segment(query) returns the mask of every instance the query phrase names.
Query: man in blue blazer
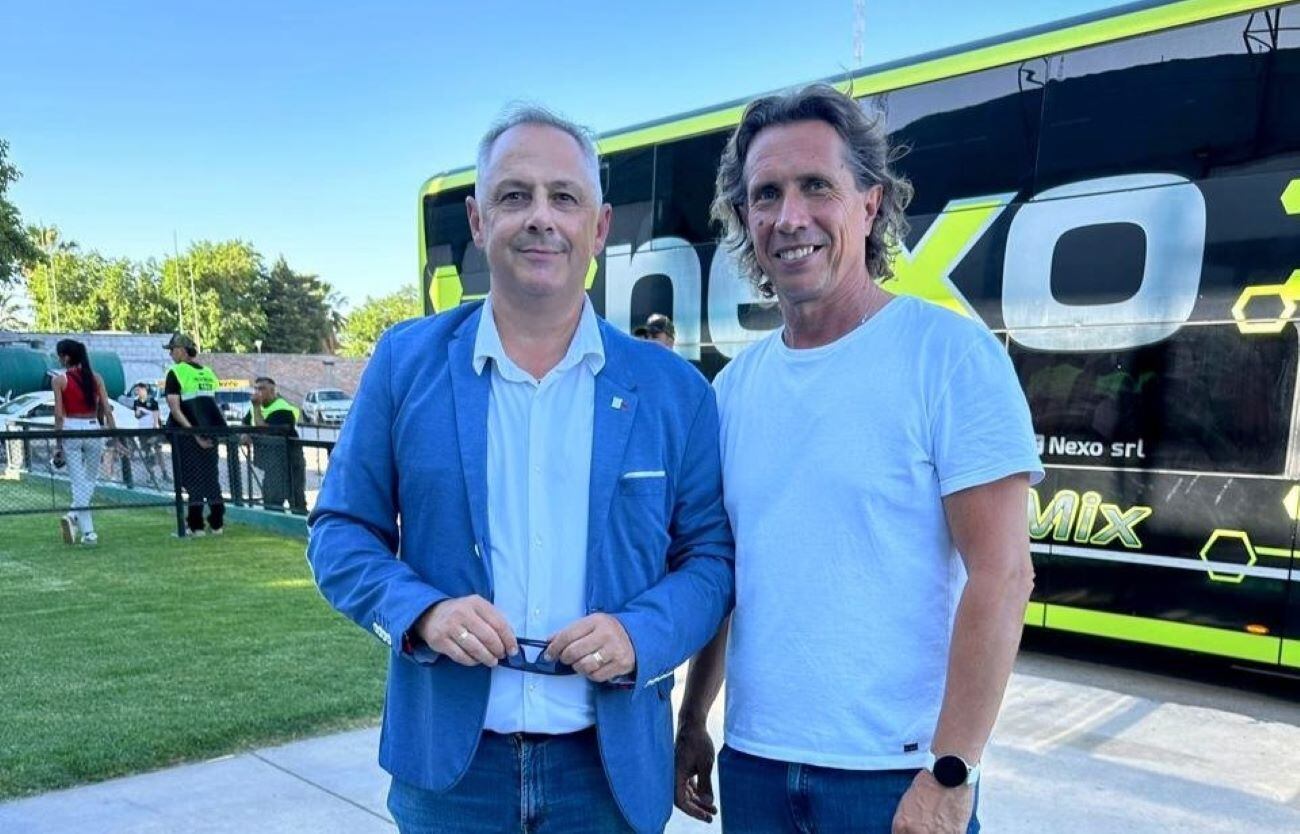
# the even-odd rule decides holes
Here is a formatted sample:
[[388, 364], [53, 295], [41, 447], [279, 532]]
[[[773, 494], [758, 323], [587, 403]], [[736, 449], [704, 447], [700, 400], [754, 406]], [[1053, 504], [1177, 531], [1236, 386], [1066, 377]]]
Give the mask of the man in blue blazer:
[[480, 143], [476, 194], [466, 202], [474, 241], [486, 254], [492, 278], [488, 300], [394, 327], [382, 337], [365, 372], [311, 520], [308, 556], [319, 588], [329, 603], [392, 649], [379, 761], [393, 777], [388, 804], [402, 832], [661, 832], [672, 810], [672, 671], [713, 636], [734, 598], [733, 542], [721, 498], [717, 411], [712, 390], [694, 368], [668, 351], [622, 334], [596, 317], [583, 288], [589, 263], [603, 247], [612, 209], [602, 201], [596, 151], [587, 132], [539, 108], [525, 108], [498, 123]]

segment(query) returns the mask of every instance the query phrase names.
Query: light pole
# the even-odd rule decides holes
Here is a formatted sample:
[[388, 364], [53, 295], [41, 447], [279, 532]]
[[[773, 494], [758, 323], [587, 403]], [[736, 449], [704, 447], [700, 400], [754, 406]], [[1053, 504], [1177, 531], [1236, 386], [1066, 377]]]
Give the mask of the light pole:
[[263, 376], [266, 374], [265, 367], [265, 361], [262, 357], [262, 352], [263, 340], [259, 338], [254, 340], [254, 344], [258, 355], [258, 373]]
[[331, 359], [323, 359], [322, 361], [326, 371], [327, 386], [334, 387], [334, 372], [335, 360]]

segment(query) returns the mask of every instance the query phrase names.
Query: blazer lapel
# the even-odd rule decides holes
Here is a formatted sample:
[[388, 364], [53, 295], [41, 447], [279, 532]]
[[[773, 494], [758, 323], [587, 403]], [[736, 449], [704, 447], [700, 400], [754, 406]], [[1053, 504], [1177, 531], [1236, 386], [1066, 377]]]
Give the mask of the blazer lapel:
[[457, 428], [457, 439], [468, 497], [471, 522], [477, 555], [483, 562], [491, 583], [490, 559], [486, 547], [488, 527], [487, 510], [487, 427], [490, 385], [490, 373], [476, 374], [473, 368], [473, 350], [482, 309], [465, 320], [449, 346], [450, 371]]
[[631, 379], [622, 373], [623, 364], [617, 348], [610, 338], [605, 338], [606, 362], [602, 370], [595, 378], [593, 433], [588, 515], [588, 550], [589, 558], [597, 553], [606, 528], [610, 504], [622, 470], [622, 463], [636, 413], [637, 399]]

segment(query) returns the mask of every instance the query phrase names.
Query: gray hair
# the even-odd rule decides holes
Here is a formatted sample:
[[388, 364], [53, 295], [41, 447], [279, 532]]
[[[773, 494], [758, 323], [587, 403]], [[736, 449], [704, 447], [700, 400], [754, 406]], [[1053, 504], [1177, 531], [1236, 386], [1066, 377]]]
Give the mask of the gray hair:
[[891, 262], [908, 228], [905, 210], [913, 195], [911, 184], [889, 167], [896, 157], [889, 147], [880, 119], [869, 119], [855, 100], [826, 84], [815, 84], [795, 91], [767, 96], [749, 103], [722, 153], [710, 215], [723, 226], [722, 244], [737, 255], [741, 274], [753, 283], [762, 295], [770, 298], [775, 294], [770, 282], [762, 273], [740, 210], [748, 203], [744, 170], [747, 153], [754, 139], [765, 128], [802, 121], [819, 120], [831, 125], [842, 138], [847, 150], [846, 161], [854, 173], [858, 186], [864, 190], [879, 184], [883, 191], [880, 207], [867, 240], [865, 257], [869, 275], [879, 281], [892, 276]]
[[601, 184], [599, 155], [592, 132], [587, 128], [570, 121], [540, 105], [521, 103], [510, 106], [489, 128], [479, 143], [476, 164], [475, 199], [483, 202], [482, 187], [495, 142], [507, 131], [520, 125], [540, 125], [555, 128], [571, 136], [578, 144], [582, 152], [597, 204], [604, 202]]

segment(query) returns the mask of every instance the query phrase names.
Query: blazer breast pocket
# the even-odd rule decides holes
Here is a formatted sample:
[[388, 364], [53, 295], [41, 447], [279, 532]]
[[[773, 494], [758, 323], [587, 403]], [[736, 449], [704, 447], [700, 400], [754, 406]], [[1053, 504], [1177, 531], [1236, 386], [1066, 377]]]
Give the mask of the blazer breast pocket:
[[621, 475], [619, 481], [619, 490], [621, 494], [631, 496], [657, 496], [662, 497], [665, 493], [667, 482], [666, 472], [662, 470], [632, 470]]

